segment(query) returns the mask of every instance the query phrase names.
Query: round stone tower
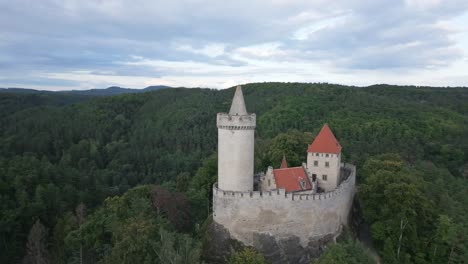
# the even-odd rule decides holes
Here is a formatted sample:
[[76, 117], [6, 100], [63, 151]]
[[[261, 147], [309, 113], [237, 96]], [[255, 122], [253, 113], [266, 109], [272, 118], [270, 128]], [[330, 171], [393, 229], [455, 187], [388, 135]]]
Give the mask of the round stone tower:
[[247, 113], [241, 87], [237, 86], [236, 90], [229, 113], [217, 113], [218, 140], [218, 188], [227, 191], [253, 191], [254, 156], [254, 135], [256, 123], [256, 115]]

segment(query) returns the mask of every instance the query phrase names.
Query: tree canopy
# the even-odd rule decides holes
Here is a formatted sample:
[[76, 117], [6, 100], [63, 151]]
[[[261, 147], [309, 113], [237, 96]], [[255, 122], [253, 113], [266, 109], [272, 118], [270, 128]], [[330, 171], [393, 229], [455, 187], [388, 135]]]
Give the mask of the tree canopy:
[[[43, 225], [49, 260], [56, 263], [72, 262], [82, 258], [105, 262], [151, 261], [160, 258], [154, 249], [163, 248], [155, 237], [171, 236], [173, 243], [164, 246], [178, 251], [189, 247], [178, 243], [189, 236], [193, 239], [190, 247], [196, 251], [198, 240], [197, 229], [210, 213], [210, 192], [216, 177], [216, 158], [217, 140], [216, 113], [228, 111], [234, 91], [230, 89], [223, 90], [171, 88], [147, 93], [122, 95], [103, 98], [51, 93], [39, 96], [0, 92], [0, 263], [19, 263], [28, 253], [28, 236], [38, 218]], [[408, 87], [380, 85], [360, 88], [320, 83], [256, 83], [243, 86], [247, 110], [257, 114], [255, 157], [256, 172], [264, 171], [268, 165], [278, 166], [284, 153], [290, 165], [298, 165], [306, 159], [305, 150], [323, 125], [328, 123], [343, 147], [343, 160], [358, 165], [359, 196], [363, 202], [366, 221], [370, 222], [378, 250], [391, 261], [427, 263], [447, 262], [460, 263], [467, 258], [467, 177], [468, 142], [467, 133], [468, 91], [464, 89], [439, 89], [427, 87]], [[158, 185], [161, 189], [155, 199], [161, 210], [158, 215], [151, 197], [150, 184]], [[83, 221], [79, 221], [76, 208], [82, 203], [86, 208]], [[168, 205], [167, 199], [178, 201], [173, 209]], [[129, 252], [122, 256], [120, 249]], [[138, 241], [137, 237], [151, 240]]]

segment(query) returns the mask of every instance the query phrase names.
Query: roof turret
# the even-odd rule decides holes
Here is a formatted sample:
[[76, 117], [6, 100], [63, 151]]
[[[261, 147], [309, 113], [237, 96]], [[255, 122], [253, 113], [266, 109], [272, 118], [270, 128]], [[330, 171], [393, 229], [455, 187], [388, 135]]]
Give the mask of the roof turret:
[[288, 168], [287, 163], [285, 156], [284, 154], [283, 157], [281, 164], [280, 169], [287, 168]]

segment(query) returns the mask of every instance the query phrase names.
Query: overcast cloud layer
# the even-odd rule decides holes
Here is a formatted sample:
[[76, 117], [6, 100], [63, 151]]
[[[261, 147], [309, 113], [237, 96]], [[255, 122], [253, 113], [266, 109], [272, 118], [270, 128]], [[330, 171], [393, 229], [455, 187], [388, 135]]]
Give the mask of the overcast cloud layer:
[[22, 0], [0, 0], [0, 87], [20, 87], [53, 90], [103, 88], [113, 85], [135, 88], [157, 85], [222, 88], [249, 82], [277, 81], [326, 82], [355, 85], [368, 85], [378, 83], [444, 86], [468, 86], [468, 0], [445, 1], [441, 0], [324, 1], [320, 0], [221, 1], [217, 0], [191, 1], [112, 0], [107, 1], [57, 0], [26, 1]]

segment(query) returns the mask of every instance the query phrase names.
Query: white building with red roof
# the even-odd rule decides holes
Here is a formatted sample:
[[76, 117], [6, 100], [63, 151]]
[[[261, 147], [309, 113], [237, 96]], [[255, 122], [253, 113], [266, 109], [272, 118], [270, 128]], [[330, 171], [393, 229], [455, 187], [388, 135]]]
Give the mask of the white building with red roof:
[[341, 180], [340, 173], [341, 175], [341, 153], [342, 147], [327, 124], [325, 124], [317, 136], [307, 150], [307, 169], [311, 174], [311, 179], [317, 179], [319, 188], [324, 191], [331, 191], [337, 188]]
[[264, 176], [260, 177], [260, 181], [259, 186], [262, 191], [268, 191], [278, 189], [285, 189], [286, 192], [292, 192], [315, 193], [319, 191], [326, 192], [332, 191], [336, 189], [342, 179], [341, 174], [341, 151], [342, 147], [327, 124], [325, 124], [321, 130], [307, 150], [307, 163], [297, 167], [288, 167], [286, 157], [283, 157], [282, 163], [280, 168], [276, 169], [270, 166]]
[[269, 191], [279, 189], [283, 189], [287, 192], [307, 192], [316, 191], [316, 181], [312, 181], [311, 177], [308, 174], [307, 169], [304, 165], [296, 167], [288, 167], [287, 162], [284, 156], [280, 168], [275, 169], [271, 166], [267, 169], [266, 173], [259, 178], [259, 189], [263, 191]]

